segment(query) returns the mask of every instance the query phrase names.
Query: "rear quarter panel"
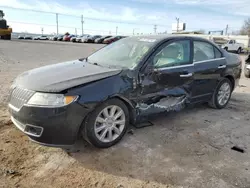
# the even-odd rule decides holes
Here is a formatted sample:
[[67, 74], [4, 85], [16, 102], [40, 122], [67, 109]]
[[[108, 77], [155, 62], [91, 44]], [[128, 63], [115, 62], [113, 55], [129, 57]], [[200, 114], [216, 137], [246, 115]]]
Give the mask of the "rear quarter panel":
[[224, 55], [226, 59], [227, 63], [227, 68], [225, 72], [225, 75], [223, 76], [233, 76], [235, 81], [235, 86], [237, 86], [241, 75], [242, 69], [242, 61], [239, 55], [231, 53], [225, 52], [224, 51]]

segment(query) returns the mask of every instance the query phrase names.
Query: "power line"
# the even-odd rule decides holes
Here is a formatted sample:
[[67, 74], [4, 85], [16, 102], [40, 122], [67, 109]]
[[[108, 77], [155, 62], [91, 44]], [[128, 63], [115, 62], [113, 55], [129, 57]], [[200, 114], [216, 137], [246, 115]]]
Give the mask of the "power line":
[[[135, 22], [123, 21], [115, 20], [99, 19], [101, 18], [86, 17], [84, 15], [84, 19], [87, 20], [91, 20], [103, 22], [116, 23], [124, 24], [135, 25], [144, 25], [151, 26], [155, 24], [151, 23], [147, 23]], [[49, 12], [45, 11], [35, 10], [31, 9], [17, 8], [6, 6], [1, 6], [1, 7], [9, 9], [19, 10], [35, 12], [51, 14], [56, 14], [60, 15], [69, 16], [77, 18], [81, 18], [81, 15], [76, 15], [64, 13]], [[165, 26], [170, 26], [171, 24], [167, 25], [158, 25], [160, 26], [167, 27]]]

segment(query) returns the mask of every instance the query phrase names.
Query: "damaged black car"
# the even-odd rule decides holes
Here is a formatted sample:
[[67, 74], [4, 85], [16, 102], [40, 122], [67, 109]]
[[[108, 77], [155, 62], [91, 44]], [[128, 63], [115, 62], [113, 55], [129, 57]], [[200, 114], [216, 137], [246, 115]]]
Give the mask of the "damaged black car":
[[238, 55], [228, 53], [213, 43], [205, 39], [194, 37], [175, 35], [162, 35], [152, 36], [129, 37], [122, 39], [99, 50], [86, 58], [47, 66], [31, 70], [23, 73], [16, 78], [11, 88], [9, 99], [9, 109], [13, 123], [32, 140], [43, 145], [60, 147], [74, 144], [79, 135], [88, 142], [97, 147], [104, 148], [109, 147], [119, 142], [126, 132], [129, 124], [138, 124], [144, 117], [170, 111], [177, 111], [188, 105], [201, 102], [207, 102], [212, 107], [218, 109], [224, 108], [230, 100], [231, 94], [238, 82], [241, 74], [241, 60]]

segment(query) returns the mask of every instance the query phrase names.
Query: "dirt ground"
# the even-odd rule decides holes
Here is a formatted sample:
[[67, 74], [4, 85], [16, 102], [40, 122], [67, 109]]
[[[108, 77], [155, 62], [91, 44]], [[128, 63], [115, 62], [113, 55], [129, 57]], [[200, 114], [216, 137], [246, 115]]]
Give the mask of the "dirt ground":
[[[154, 126], [139, 129], [133, 128], [133, 134], [127, 134], [121, 142], [115, 146], [108, 149], [96, 149], [79, 141], [76, 147], [81, 151], [73, 153], [69, 153], [61, 149], [41, 146], [32, 142], [12, 124], [6, 110], [8, 90], [14, 78], [20, 73], [26, 70], [48, 64], [75, 59], [87, 55], [101, 47], [101, 45], [87, 44], [73, 44], [57, 42], [0, 41], [0, 148], [0, 187], [78, 187], [137, 188], [143, 187], [148, 188], [156, 187], [181, 188], [191, 187], [196, 188], [250, 188], [250, 126], [249, 122], [250, 116], [250, 82], [243, 75], [239, 85], [236, 89], [228, 106], [222, 110], [216, 110], [200, 105], [186, 109], [178, 113], [171, 113], [153, 120]], [[235, 145], [245, 149], [245, 154], [230, 149]]]

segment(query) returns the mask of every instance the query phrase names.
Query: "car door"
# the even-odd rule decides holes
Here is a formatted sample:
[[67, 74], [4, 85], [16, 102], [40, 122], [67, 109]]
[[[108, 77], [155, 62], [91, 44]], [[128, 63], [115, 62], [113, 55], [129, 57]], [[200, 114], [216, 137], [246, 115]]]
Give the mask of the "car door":
[[230, 40], [228, 43], [228, 51], [233, 51], [234, 49], [233, 47], [234, 43], [233, 45], [233, 40]]
[[193, 79], [193, 70], [191, 42], [189, 39], [185, 39], [181, 40], [175, 40], [169, 41], [160, 46], [150, 57], [147, 62], [146, 68], [139, 74], [140, 90], [138, 97], [137, 107], [138, 107], [140, 116], [145, 116], [171, 110], [177, 110], [182, 107], [187, 99], [189, 98]]
[[218, 83], [218, 81], [222, 76], [226, 69], [226, 60], [221, 51], [213, 44], [208, 41], [197, 40], [193, 40], [193, 52], [194, 74], [194, 80], [192, 90], [192, 102], [197, 102], [206, 100], [210, 99]]

